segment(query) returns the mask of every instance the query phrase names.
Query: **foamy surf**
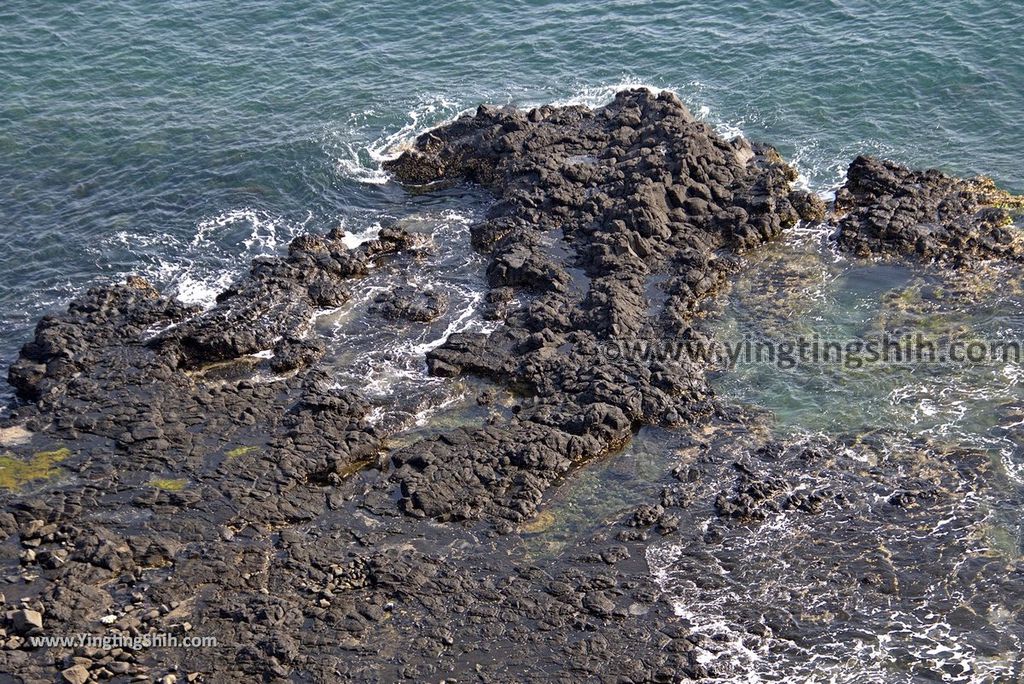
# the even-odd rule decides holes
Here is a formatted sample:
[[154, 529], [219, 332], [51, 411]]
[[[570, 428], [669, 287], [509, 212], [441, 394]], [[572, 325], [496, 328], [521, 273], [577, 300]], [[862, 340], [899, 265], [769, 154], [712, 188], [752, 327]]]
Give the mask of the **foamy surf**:
[[[337, 387], [357, 389], [379, 407], [384, 414], [406, 414], [410, 425], [426, 419], [452, 402], [451, 381], [428, 375], [425, 356], [427, 352], [441, 345], [453, 334], [464, 332], [490, 332], [495, 324], [482, 319], [481, 308], [486, 288], [483, 278], [485, 260], [470, 247], [469, 227], [478, 217], [474, 214], [443, 210], [438, 212], [427, 212], [403, 218], [400, 225], [416, 237], [415, 275], [407, 274], [401, 264], [386, 264], [367, 275], [352, 292], [352, 298], [342, 307], [319, 315], [316, 325], [327, 337], [333, 350]], [[378, 297], [389, 295], [400, 284], [421, 292], [434, 292], [447, 296], [447, 306], [437, 319], [426, 322], [392, 320], [373, 313]], [[381, 228], [380, 222], [373, 221], [361, 226], [343, 224], [346, 246], [354, 247], [374, 238]]]
[[[703, 681], [724, 683], [799, 682], [827, 682], [833, 684], [884, 684], [919, 681], [905, 665], [911, 661], [931, 672], [944, 672], [941, 681], [969, 684], [1002, 681], [1016, 670], [1011, 658], [990, 656], [966, 640], [963, 628], [953, 627], [948, 616], [948, 588], [937, 582], [927, 587], [916, 605], [866, 605], [850, 599], [857, 623], [842, 619], [833, 633], [825, 632], [801, 643], [752, 626], [749, 615], [776, 607], [785, 603], [791, 591], [807, 595], [812, 601], [805, 608], [812, 614], [831, 605], [822, 585], [807, 585], [805, 573], [785, 561], [785, 549], [813, 531], [805, 526], [800, 516], [784, 513], [759, 525], [757, 534], [749, 536], [742, 552], [748, 563], [759, 568], [763, 580], [752, 587], [741, 585], [715, 557], [702, 555], [698, 569], [692, 546], [673, 542], [651, 545], [645, 555], [651, 575], [680, 619], [696, 636], [697, 661], [713, 669]], [[935, 537], [938, 544], [944, 535], [979, 535], [978, 528], [953, 515], [937, 522], [930, 531], [906, 530], [904, 536]], [[711, 574], [720, 581], [697, 585], [694, 580]], [[978, 505], [968, 500], [965, 507]]]
[[380, 115], [376, 110], [370, 109], [360, 113], [352, 113], [341, 129], [330, 134], [325, 146], [327, 153], [334, 159], [336, 172], [340, 177], [363, 184], [378, 185], [387, 183], [391, 177], [381, 167], [383, 162], [396, 157], [423, 133], [458, 116], [464, 109], [455, 102], [443, 97], [426, 98], [426, 99], [406, 112], [406, 121], [396, 129], [387, 126], [377, 127], [374, 122]]
[[549, 102], [534, 102], [526, 106], [540, 106], [546, 104], [551, 104], [555, 106], [583, 106], [593, 109], [601, 107], [612, 101], [617, 93], [623, 90], [644, 90], [655, 93], [666, 91], [678, 94], [675, 89], [655, 85], [642, 79], [626, 76], [621, 80], [613, 83], [592, 85], [583, 85], [567, 95]]
[[188, 244], [159, 263], [154, 274], [159, 282], [165, 284], [168, 292], [182, 302], [208, 308], [214, 305], [216, 296], [250, 269], [252, 259], [258, 256], [280, 254], [295, 236], [307, 231], [313, 219], [313, 213], [309, 211], [303, 221], [292, 221], [263, 210], [249, 207], [242, 207], [228, 210], [202, 220], [198, 224]]
[[346, 229], [346, 222], [343, 221], [341, 227], [344, 231], [344, 235], [342, 240], [346, 247], [353, 249], [364, 243], [375, 239], [378, 235], [382, 227], [379, 222], [373, 222], [371, 225], [351, 231]]

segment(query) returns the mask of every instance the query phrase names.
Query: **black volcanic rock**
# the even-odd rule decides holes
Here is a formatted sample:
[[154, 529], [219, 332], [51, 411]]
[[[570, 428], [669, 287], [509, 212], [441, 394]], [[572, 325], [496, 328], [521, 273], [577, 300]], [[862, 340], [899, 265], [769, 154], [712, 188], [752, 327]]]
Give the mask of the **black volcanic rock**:
[[[446, 433], [393, 454], [407, 512], [441, 518], [494, 517], [517, 522], [531, 516], [544, 490], [574, 465], [622, 446], [641, 425], [672, 425], [707, 414], [709, 394], [700, 365], [687, 359], [631, 358], [612, 353], [618, 347], [686, 337], [696, 305], [720, 287], [739, 253], [773, 238], [804, 216], [818, 215], [816, 203], [790, 186], [796, 175], [772, 148], [719, 137], [707, 124], [696, 120], [674, 94], [624, 90], [602, 109], [544, 107], [527, 112], [509, 108], [483, 107], [419, 138], [412, 149], [385, 166], [401, 181], [415, 185], [467, 179], [487, 186], [499, 199], [484, 221], [472, 227], [474, 245], [491, 256], [487, 274], [494, 290], [521, 292], [528, 304], [504, 316], [504, 326], [488, 337], [455, 336], [427, 356], [433, 373], [450, 376], [461, 372], [482, 375], [525, 393], [530, 399], [510, 422], [475, 429], [455, 439]], [[649, 300], [648, 284], [662, 276], [669, 296], [659, 306]]]
[[839, 245], [858, 256], [895, 255], [957, 264], [993, 258], [1020, 261], [1024, 258], [1024, 234], [1014, 223], [1010, 210], [1024, 208], [1024, 199], [999, 191], [989, 179], [963, 180], [934, 170], [914, 171], [891, 162], [861, 155], [850, 164], [845, 185], [837, 194], [835, 203]]
[[[882, 434], [776, 441], [760, 418], [716, 401], [705, 380], [706, 361], [673, 347], [710, 341], [697, 328], [702, 308], [753, 251], [799, 220], [818, 221], [826, 214], [820, 198], [792, 187], [796, 175], [771, 147], [721, 138], [670, 94], [624, 91], [605, 107], [482, 108], [423, 136], [387, 168], [419, 192], [463, 182], [481, 183], [494, 195], [493, 207], [470, 231], [472, 247], [488, 256], [483, 314], [493, 331], [455, 333], [424, 356], [441, 385], [479, 397], [470, 410], [395, 435], [381, 409], [412, 418], [417, 407], [375, 405], [362, 388], [337, 385], [329, 346], [311, 323], [317, 313], [343, 305], [375, 267], [394, 268], [397, 287], [374, 301], [365, 325], [422, 332], [428, 323], [446, 306], [444, 293], [417, 288], [412, 235], [391, 225], [374, 240], [348, 250], [339, 232], [295, 238], [286, 255], [260, 259], [206, 311], [184, 306], [140, 279], [88, 291], [59, 315], [45, 317], [9, 372], [21, 400], [1, 422], [0, 602], [5, 602], [0, 671], [24, 681], [51, 681], [68, 669], [99, 678], [192, 681], [674, 681], [745, 674], [731, 651], [797, 659], [833, 651], [838, 639], [881, 633], [874, 619], [900, 610], [957, 611], [970, 620], [947, 624], [951, 642], [967, 636], [994, 652], [1020, 651], [1021, 563], [977, 552], [991, 519], [980, 495], [992, 468], [987, 456]], [[867, 254], [916, 254], [939, 259], [1019, 258], [1015, 241], [1005, 242], [990, 205], [1008, 201], [989, 186], [859, 158], [838, 201], [842, 246]], [[540, 502], [575, 469], [604, 454], [613, 465], [639, 430], [648, 430], [673, 466], [642, 476], [650, 491], [610, 505], [587, 532], [571, 530]], [[47, 635], [135, 636], [167, 633], [217, 637], [216, 648], [34, 648], [23, 637], [38, 631], [38, 616]], [[915, 676], [938, 678], [926, 662], [900, 662]], [[722, 615], [700, 615], [705, 596]], [[1015, 413], [1003, 421], [1011, 432], [1021, 422]]]
[[420, 289], [410, 285], [400, 285], [376, 296], [370, 307], [370, 312], [392, 320], [405, 320], [419, 322], [430, 322], [441, 316], [447, 309], [449, 298], [445, 293], [431, 290]]

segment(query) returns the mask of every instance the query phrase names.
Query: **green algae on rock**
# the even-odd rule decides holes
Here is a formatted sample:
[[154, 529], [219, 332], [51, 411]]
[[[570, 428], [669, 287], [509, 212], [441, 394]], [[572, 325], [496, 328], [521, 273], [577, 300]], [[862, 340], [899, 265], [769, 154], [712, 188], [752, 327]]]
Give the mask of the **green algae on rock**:
[[240, 446], [232, 449], [225, 452], [225, 457], [228, 459], [235, 459], [255, 452], [259, 450], [259, 447], [248, 445], [244, 446]]
[[148, 485], [164, 491], [177, 492], [184, 490], [187, 485], [187, 480], [182, 478], [153, 478], [147, 482]]
[[37, 452], [28, 459], [22, 459], [9, 452], [0, 455], [0, 488], [10, 490], [17, 490], [31, 482], [52, 479], [59, 475], [60, 469], [55, 466], [69, 457], [72, 452], [67, 448], [60, 448], [56, 450]]

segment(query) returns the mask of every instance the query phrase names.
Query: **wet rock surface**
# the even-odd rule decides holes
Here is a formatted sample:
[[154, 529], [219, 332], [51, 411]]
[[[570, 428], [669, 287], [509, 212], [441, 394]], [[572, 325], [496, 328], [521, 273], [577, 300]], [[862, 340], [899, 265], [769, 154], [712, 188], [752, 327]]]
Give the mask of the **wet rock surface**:
[[[1004, 609], [1017, 614], [1011, 604], [1024, 588], [1019, 558], [1010, 562], [992, 547], [995, 532], [977, 506], [979, 492], [1003, 486], [987, 454], [893, 433], [835, 439], [816, 437], [780, 442], [765, 433], [737, 435], [733, 423], [694, 439], [682, 449], [679, 482], [664, 489], [663, 504], [683, 506], [683, 524], [671, 541], [648, 546], [647, 559], [662, 588], [675, 598], [677, 612], [695, 632], [717, 637], [698, 646], [718, 655], [708, 674], [737, 677], [750, 669], [788, 678], [815, 677], [828, 673], [848, 681], [914, 681], [940, 672], [953, 681], [996, 681], [1019, 672], [1019, 662], [1008, 654], [1020, 644], [1021, 630], [994, 616]], [[863, 641], [859, 665], [852, 670], [845, 657], [856, 651], [839, 645], [854, 634], [884, 634], [884, 641]]]
[[[0, 644], [0, 670], [27, 681], [107, 679], [169, 681], [579, 680], [670, 681], [739, 675], [757, 664], [734, 654], [797, 652], [835, 638], [837, 616], [913, 605], [921, 595], [913, 582], [944, 577], [951, 592], [971, 583], [981, 587], [966, 606], [947, 601], [934, 610], [962, 618], [950, 628], [975, 639], [972, 648], [995, 657], [1021, 646], [1020, 560], [972, 556], [964, 531], [979, 529], [985, 513], [970, 503], [992, 484], [986, 459], [921, 443], [905, 448], [894, 435], [866, 444], [838, 436], [811, 443], [776, 441], [760, 420], [716, 402], [699, 359], [622, 352], [663, 340], [700, 340], [699, 310], [743, 264], [742, 256], [798, 222], [822, 219], [822, 201], [792, 186], [796, 176], [771, 147], [723, 139], [671, 95], [626, 90], [604, 108], [481, 109], [423, 136], [388, 168], [400, 182], [419, 185], [475, 182], [494, 193], [494, 207], [472, 230], [473, 247], [488, 255], [486, 315], [497, 324], [493, 333], [456, 333], [424, 355], [431, 374], [486, 383], [479, 405], [511, 398], [475, 424], [439, 429], [410, 443], [372, 420], [375, 405], [358, 387], [336, 387], [312, 322], [318, 311], [342, 306], [365, 275], [416, 248], [412, 237], [398, 226], [351, 250], [337, 233], [297, 238], [282, 257], [261, 259], [206, 312], [182, 306], [140, 279], [91, 291], [41, 324], [9, 374], [23, 401], [0, 430], [11, 476], [0, 491], [0, 587], [5, 608]], [[537, 553], [527, 544], [557, 517], [544, 502], [596, 458], [617, 458], [638, 432], [653, 427], [672, 429], [671, 466], [652, 481], [661, 490], [552, 553]], [[910, 229], [883, 229], [876, 207], [905, 191], [908, 177], [893, 167], [858, 161], [843, 195], [840, 243], [857, 251], [903, 250]], [[744, 567], [743, 545], [782, 518], [798, 520], [800, 532], [786, 548], [795, 577], [767, 584], [771, 555]], [[445, 295], [404, 285], [377, 298], [370, 314], [413, 324], [437, 318]], [[948, 235], [978, 231], [974, 242], [944, 237], [919, 254], [1016, 257], [1016, 249], [969, 221], [967, 199]], [[707, 597], [723, 591], [727, 632], [663, 599], [681, 581]], [[148, 635], [216, 638], [202, 647], [111, 643]], [[108, 643], [38, 645], [32, 636], [106, 635]], [[948, 518], [932, 537], [909, 532]], [[879, 627], [865, 616], [856, 629]], [[943, 667], [923, 660], [922, 673]]]
[[448, 305], [448, 297], [442, 292], [419, 289], [412, 286], [405, 285], [396, 287], [391, 291], [382, 293], [375, 298], [369, 311], [388, 319], [427, 322], [437, 319], [446, 309]]

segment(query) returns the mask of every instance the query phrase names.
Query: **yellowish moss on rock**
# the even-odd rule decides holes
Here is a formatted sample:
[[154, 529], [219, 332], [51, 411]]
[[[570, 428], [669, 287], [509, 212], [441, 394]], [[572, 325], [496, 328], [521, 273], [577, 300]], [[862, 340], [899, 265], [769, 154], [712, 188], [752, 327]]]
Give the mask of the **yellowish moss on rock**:
[[24, 460], [17, 457], [9, 452], [0, 455], [0, 488], [11, 490], [16, 490], [30, 482], [51, 479], [57, 476], [61, 472], [56, 464], [67, 459], [72, 453], [67, 447], [52, 451], [37, 452], [31, 458]]
[[541, 511], [532, 519], [521, 526], [521, 532], [528, 534], [534, 534], [543, 532], [551, 528], [557, 520], [553, 512], [547, 511]]
[[996, 186], [995, 182], [989, 177], [981, 176], [968, 182], [971, 191], [977, 195], [984, 204], [1009, 210], [1024, 210], [1024, 195], [1014, 195]]
[[257, 451], [259, 447], [251, 446], [241, 446], [225, 452], [226, 458], [233, 459], [241, 457]]
[[174, 491], [172, 492], [182, 491], [188, 482], [184, 479], [178, 478], [154, 478], [149, 481], [148, 484], [153, 487], [166, 491]]
[[347, 478], [371, 466], [375, 462], [371, 459], [354, 462], [341, 467], [337, 471], [340, 477]]

